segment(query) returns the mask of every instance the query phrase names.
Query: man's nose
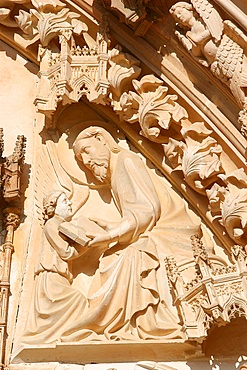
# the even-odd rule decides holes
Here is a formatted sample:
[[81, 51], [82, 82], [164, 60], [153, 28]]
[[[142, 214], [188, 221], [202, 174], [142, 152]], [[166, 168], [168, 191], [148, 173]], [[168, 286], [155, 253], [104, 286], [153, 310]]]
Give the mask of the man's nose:
[[85, 165], [89, 165], [91, 163], [91, 159], [87, 156], [83, 157], [83, 162]]

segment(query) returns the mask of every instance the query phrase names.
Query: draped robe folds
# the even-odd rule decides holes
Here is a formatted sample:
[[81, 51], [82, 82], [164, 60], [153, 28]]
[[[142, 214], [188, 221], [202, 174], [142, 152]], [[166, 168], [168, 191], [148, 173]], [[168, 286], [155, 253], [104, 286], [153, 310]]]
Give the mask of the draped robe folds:
[[80, 256], [80, 252], [66, 241], [62, 237], [58, 230], [59, 225], [65, 220], [56, 215], [47, 221], [44, 228], [41, 249], [38, 263], [35, 272], [34, 289], [24, 332], [21, 338], [21, 343], [35, 345], [35, 344], [50, 343], [58, 341], [66, 330], [70, 321], [79, 323], [82, 314], [85, 308], [86, 303], [86, 299], [81, 292], [71, 286], [72, 277], [70, 261]]
[[195, 215], [190, 216], [182, 200], [159, 180], [157, 176], [148, 170], [140, 158], [131, 152], [121, 151], [118, 155], [115, 170], [111, 177], [111, 185], [113, 196], [122, 217], [122, 225], [127, 219], [131, 227], [119, 234], [119, 242], [113, 247], [108, 249], [101, 257], [99, 267], [94, 276], [88, 296], [88, 307], [81, 315], [81, 321], [78, 327], [78, 321], [69, 327], [61, 341], [102, 340], [116, 340], [172, 339], [183, 337], [171, 300], [163, 261], [165, 256], [175, 255], [179, 257], [191, 257], [191, 249], [190, 236], [198, 232], [200, 221]]

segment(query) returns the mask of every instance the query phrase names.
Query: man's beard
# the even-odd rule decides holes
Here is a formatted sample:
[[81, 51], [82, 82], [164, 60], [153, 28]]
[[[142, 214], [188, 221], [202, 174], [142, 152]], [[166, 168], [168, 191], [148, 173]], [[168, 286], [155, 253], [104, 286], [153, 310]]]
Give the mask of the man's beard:
[[90, 168], [94, 176], [101, 182], [105, 182], [107, 176], [108, 170], [108, 161], [105, 159], [98, 159], [90, 163]]

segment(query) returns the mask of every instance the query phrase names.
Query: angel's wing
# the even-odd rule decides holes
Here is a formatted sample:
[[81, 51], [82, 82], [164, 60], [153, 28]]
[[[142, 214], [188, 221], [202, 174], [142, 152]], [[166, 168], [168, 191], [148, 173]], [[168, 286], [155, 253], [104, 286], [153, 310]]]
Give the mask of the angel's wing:
[[203, 20], [207, 27], [213, 38], [216, 42], [220, 41], [222, 35], [223, 29], [223, 21], [219, 14], [213, 6], [208, 0], [191, 0], [191, 2], [194, 8], [199, 15]]
[[73, 214], [75, 214], [79, 209], [86, 201], [89, 195], [89, 188], [85, 186], [79, 185], [72, 181], [72, 180], [63, 168], [60, 163], [58, 157], [56, 145], [52, 140], [47, 140], [45, 145], [42, 147], [42, 151], [39, 157], [37, 169], [36, 173], [35, 190], [35, 201], [39, 220], [43, 225], [43, 199], [45, 195], [49, 192], [53, 190], [60, 190], [64, 192], [68, 197], [72, 203]]
[[229, 20], [226, 20], [223, 22], [224, 26], [224, 33], [235, 42], [242, 48], [245, 54], [246, 54], [247, 50], [247, 36], [243, 33], [244, 32], [240, 29], [233, 23]]

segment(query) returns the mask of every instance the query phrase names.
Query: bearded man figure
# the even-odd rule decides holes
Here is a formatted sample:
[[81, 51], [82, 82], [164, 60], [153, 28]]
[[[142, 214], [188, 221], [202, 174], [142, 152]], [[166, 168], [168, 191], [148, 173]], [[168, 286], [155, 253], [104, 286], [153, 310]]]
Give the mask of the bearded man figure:
[[109, 185], [117, 208], [121, 216], [121, 222], [111, 223], [99, 219], [94, 220], [105, 232], [90, 235], [89, 249], [104, 244], [109, 246], [101, 257], [99, 267], [95, 274], [88, 296], [88, 309], [83, 315], [80, 328], [72, 326], [66, 334], [67, 341], [71, 332], [70, 340], [82, 340], [89, 336], [111, 340], [137, 340], [183, 338], [176, 311], [172, 305], [163, 261], [165, 256], [174, 255], [188, 257], [190, 253], [190, 236], [198, 232], [200, 221], [196, 216], [190, 215], [182, 200], [154, 174], [147, 167], [137, 155], [120, 147], [106, 130], [100, 127], [89, 127], [81, 132], [75, 140], [73, 148], [76, 156], [93, 174], [101, 182]]

